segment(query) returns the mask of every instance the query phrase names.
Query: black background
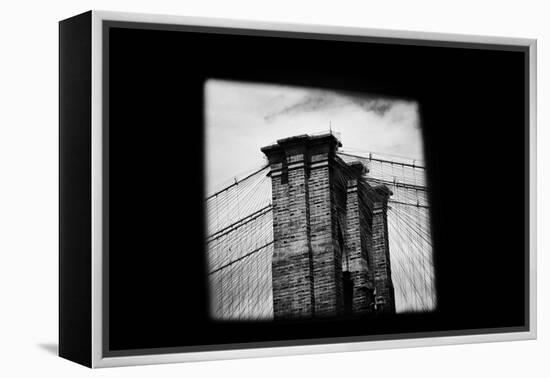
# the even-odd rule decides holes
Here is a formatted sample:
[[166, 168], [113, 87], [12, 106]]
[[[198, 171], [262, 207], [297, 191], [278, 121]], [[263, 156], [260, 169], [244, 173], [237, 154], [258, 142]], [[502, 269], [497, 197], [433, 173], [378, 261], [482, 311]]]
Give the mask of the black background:
[[[214, 349], [236, 343], [278, 341], [278, 345], [339, 341], [342, 337], [359, 336], [356, 341], [396, 337], [414, 337], [441, 334], [516, 331], [527, 326], [526, 268], [528, 249], [528, 184], [526, 53], [524, 49], [493, 46], [451, 48], [439, 43], [423, 46], [377, 40], [333, 41], [321, 36], [268, 36], [219, 33], [215, 30], [175, 31], [124, 28], [121, 23], [105, 29], [106, 33], [106, 144], [106, 251], [108, 274], [106, 281], [106, 344], [111, 353], [127, 354], [136, 349], [151, 348], [192, 347], [184, 350]], [[438, 303], [436, 312], [425, 314], [406, 314], [369, 319], [279, 323], [224, 323], [209, 321], [204, 242], [203, 131], [203, 86], [208, 77], [328, 88], [410, 98], [419, 101], [432, 208], [431, 214]]]

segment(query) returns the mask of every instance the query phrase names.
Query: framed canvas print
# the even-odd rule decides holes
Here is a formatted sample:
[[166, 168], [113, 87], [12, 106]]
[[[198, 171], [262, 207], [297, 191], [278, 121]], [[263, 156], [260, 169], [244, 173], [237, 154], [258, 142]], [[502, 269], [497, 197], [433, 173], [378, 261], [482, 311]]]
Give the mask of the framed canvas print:
[[535, 268], [536, 172], [535, 150], [536, 40], [439, 34], [91, 11], [60, 22], [60, 259], [60, 356], [90, 367], [100, 367], [171, 362], [536, 338]]

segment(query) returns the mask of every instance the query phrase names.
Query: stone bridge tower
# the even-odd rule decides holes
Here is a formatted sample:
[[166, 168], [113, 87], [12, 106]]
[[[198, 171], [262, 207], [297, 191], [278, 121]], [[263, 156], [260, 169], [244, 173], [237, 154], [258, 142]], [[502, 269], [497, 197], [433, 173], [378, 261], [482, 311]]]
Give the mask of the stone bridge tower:
[[372, 187], [363, 178], [366, 168], [359, 162], [346, 163], [335, 154], [342, 143], [332, 134], [316, 135], [301, 135], [279, 140], [274, 144], [261, 149], [268, 159], [271, 168], [274, 242], [274, 253], [272, 262], [274, 319], [324, 317], [347, 315], [362, 315], [373, 312], [395, 313], [394, 291], [391, 276], [387, 220], [387, 202], [391, 192], [386, 186]]

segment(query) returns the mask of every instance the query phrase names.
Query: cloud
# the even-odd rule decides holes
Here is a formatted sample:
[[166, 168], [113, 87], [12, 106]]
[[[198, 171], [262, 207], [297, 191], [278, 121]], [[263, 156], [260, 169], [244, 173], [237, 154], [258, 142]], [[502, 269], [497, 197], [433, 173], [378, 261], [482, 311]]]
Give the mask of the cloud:
[[265, 120], [269, 122], [279, 117], [284, 116], [294, 115], [307, 112], [312, 112], [338, 106], [338, 99], [332, 94], [323, 91], [313, 90], [309, 90], [297, 101], [289, 105], [287, 105], [282, 109], [269, 114], [264, 117]]
[[374, 112], [377, 116], [381, 117], [385, 116], [387, 112], [391, 110], [394, 104], [394, 102], [390, 100], [386, 99], [376, 99], [353, 97], [349, 97], [350, 101], [361, 108], [367, 112]]
[[394, 104], [393, 100], [379, 98], [359, 97], [355, 94], [344, 92], [317, 90], [308, 90], [301, 98], [277, 111], [267, 114], [264, 118], [267, 122], [271, 122], [280, 117], [295, 115], [306, 113], [326, 110], [348, 106], [354, 106], [366, 112], [373, 113], [380, 117], [384, 117], [387, 112], [391, 110]]

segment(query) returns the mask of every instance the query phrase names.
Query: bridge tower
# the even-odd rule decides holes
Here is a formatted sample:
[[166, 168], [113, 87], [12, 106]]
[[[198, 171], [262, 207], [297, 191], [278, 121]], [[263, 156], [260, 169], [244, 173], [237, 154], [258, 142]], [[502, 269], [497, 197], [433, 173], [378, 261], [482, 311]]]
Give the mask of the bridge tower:
[[387, 225], [387, 202], [391, 193], [386, 186], [371, 187], [363, 177], [366, 169], [361, 162], [346, 163], [336, 155], [341, 142], [332, 134], [314, 135], [301, 135], [279, 140], [274, 144], [261, 149], [268, 159], [271, 171], [273, 216], [274, 250], [272, 265], [274, 319], [328, 317], [346, 314], [358, 315], [374, 312], [395, 312], [395, 305], [391, 273]]

